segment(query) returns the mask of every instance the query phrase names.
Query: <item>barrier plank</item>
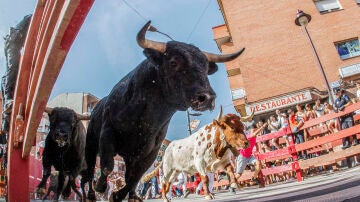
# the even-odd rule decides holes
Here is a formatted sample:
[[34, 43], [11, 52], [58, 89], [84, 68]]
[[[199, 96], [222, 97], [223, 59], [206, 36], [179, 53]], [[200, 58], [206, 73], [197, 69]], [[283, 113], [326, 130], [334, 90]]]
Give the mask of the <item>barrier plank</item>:
[[295, 145], [296, 152], [297, 151], [301, 151], [309, 149], [316, 146], [321, 145], [341, 139], [345, 137], [352, 136], [350, 135], [357, 134], [360, 130], [360, 125], [356, 125], [354, 126], [337, 132], [326, 136], [320, 137], [316, 139], [307, 141], [303, 143]]
[[334, 152], [330, 152], [327, 154], [325, 154], [320, 156], [305, 160], [299, 162], [300, 167], [303, 169], [311, 167], [318, 166], [329, 165], [345, 158], [357, 155], [360, 153], [360, 145], [356, 145], [358, 146], [353, 146], [347, 149], [339, 151]]
[[345, 108], [344, 111], [340, 111], [336, 113], [327, 114], [315, 119], [313, 119], [306, 121], [302, 127], [301, 126], [300, 130], [306, 128], [307, 128], [318, 125], [318, 124], [323, 123], [334, 118], [335, 118], [346, 115], [347, 114], [352, 113], [356, 110], [360, 109], [360, 102], [353, 104]]

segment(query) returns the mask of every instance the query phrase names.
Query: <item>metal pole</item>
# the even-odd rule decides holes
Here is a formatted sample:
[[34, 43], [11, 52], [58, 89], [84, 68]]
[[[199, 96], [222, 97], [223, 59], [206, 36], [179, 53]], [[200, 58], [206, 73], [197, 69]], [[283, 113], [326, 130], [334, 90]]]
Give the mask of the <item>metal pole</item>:
[[326, 85], [327, 90], [329, 95], [330, 102], [331, 105], [335, 103], [332, 94], [330, 86], [325, 73], [322, 65], [316, 50], [314, 46], [313, 42], [311, 38], [305, 24], [305, 26], [303, 26], [305, 30], [307, 37], [312, 47], [312, 50], [316, 57], [319, 69], [320, 69], [324, 82]]
[[190, 121], [190, 117], [189, 112], [190, 111], [186, 110], [187, 119], [188, 129], [189, 137], [192, 133], [191, 132]]

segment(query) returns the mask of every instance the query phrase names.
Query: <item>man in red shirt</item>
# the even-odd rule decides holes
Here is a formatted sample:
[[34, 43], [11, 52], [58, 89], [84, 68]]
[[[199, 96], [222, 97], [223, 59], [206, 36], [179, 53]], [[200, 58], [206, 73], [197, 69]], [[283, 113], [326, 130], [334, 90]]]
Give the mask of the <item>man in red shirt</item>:
[[251, 127], [250, 133], [246, 135], [250, 145], [248, 148], [239, 150], [239, 155], [236, 159], [236, 176], [235, 174], [236, 179], [239, 179], [245, 168], [248, 164], [251, 164], [255, 166], [255, 170], [254, 175], [251, 180], [254, 181], [258, 183], [260, 188], [265, 186], [265, 182], [263, 178], [259, 177], [261, 169], [261, 162], [253, 155], [253, 151], [254, 147], [256, 144], [256, 136], [261, 135], [261, 133], [267, 125], [267, 123], [266, 123], [259, 128], [258, 129], [255, 123]]

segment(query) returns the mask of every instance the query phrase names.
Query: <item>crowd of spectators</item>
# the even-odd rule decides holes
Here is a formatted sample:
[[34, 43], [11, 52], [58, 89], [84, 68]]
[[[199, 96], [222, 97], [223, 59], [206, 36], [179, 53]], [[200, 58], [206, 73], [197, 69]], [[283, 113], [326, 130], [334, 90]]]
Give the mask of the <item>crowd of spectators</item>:
[[[296, 105], [295, 108], [291, 108], [284, 110], [277, 109], [274, 114], [270, 114], [267, 118], [245, 124], [247, 139], [276, 132], [290, 126], [292, 133], [290, 136], [286, 135], [266, 141], [255, 143], [254, 147], [249, 148], [253, 151], [240, 151], [241, 155], [233, 159], [233, 164], [238, 182], [242, 186], [258, 185], [262, 187], [267, 184], [295, 179], [295, 173], [291, 171], [264, 176], [260, 175], [263, 180], [259, 180], [259, 170], [262, 169], [277, 166], [284, 165], [295, 160], [291, 158], [266, 162], [257, 160], [252, 152], [264, 153], [277, 150], [288, 147], [292, 141], [296, 144], [300, 144], [313, 138], [306, 129], [301, 128], [305, 122], [329, 114], [344, 110], [344, 108], [359, 100], [360, 96], [360, 84], [358, 84], [357, 99], [351, 99], [340, 89], [334, 90], [336, 97], [335, 101], [332, 105], [325, 101], [318, 99], [313, 103], [308, 103], [304, 105]], [[186, 183], [192, 182], [198, 186], [193, 191], [200, 195], [202, 186], [199, 175], [190, 176], [181, 172], [173, 184], [173, 189], [170, 193], [169, 197], [183, 197], [188, 195], [189, 191], [186, 187]], [[350, 114], [329, 120], [318, 125], [325, 126], [328, 132], [325, 135], [338, 132], [354, 125], [353, 114]], [[153, 185], [153, 189], [148, 190], [148, 185], [144, 185], [142, 191], [138, 190], [144, 198], [159, 198], [158, 187], [155, 182], [160, 182], [161, 176], [160, 172], [158, 177], [148, 183]], [[224, 171], [216, 173], [209, 173], [209, 190], [213, 190], [213, 183], [229, 179]], [[350, 140], [350, 137], [341, 139], [343, 144], [341, 148], [344, 149], [359, 144], [355, 134]], [[309, 154], [305, 150], [297, 153], [297, 160], [303, 160], [321, 155], [321, 151]], [[254, 177], [248, 180], [239, 180], [244, 169], [254, 171]], [[231, 187], [225, 185], [225, 188], [234, 191]], [[215, 190], [221, 187], [214, 187]], [[360, 110], [355, 112], [360, 114]], [[146, 190], [148, 194], [145, 196]], [[349, 142], [352, 138], [352, 143]]]

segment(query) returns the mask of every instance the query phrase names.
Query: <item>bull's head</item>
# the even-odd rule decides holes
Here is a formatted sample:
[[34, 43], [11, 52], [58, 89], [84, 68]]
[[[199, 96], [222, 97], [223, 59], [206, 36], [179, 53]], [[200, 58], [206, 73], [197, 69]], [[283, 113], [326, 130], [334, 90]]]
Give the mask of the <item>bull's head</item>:
[[77, 114], [74, 110], [68, 108], [60, 107], [51, 108], [47, 107], [45, 111], [49, 114], [50, 128], [49, 135], [54, 142], [56, 142], [59, 147], [63, 147], [70, 144], [72, 136], [76, 130], [77, 129], [77, 125], [79, 120], [87, 120], [91, 117], [85, 115], [81, 115]]
[[247, 148], [250, 146], [248, 141], [244, 133], [244, 126], [242, 122], [240, 117], [234, 114], [226, 114], [225, 116], [221, 116], [220, 114], [218, 120], [214, 120], [214, 124], [218, 126], [223, 131], [217, 131], [216, 138], [217, 136], [217, 148], [216, 150], [218, 154], [217, 155], [221, 157], [221, 153], [222, 151], [226, 151], [222, 148], [227, 148], [232, 149], [233, 153], [237, 153], [236, 150]]
[[167, 43], [151, 41], [145, 38], [146, 32], [150, 26], [150, 20], [139, 32], [137, 36], [137, 41], [140, 47], [144, 48], [144, 52], [150, 62], [159, 68], [160, 76], [164, 79], [163, 84], [165, 92], [168, 98], [168, 102], [176, 106], [177, 110], [185, 110], [189, 107], [198, 111], [213, 110], [215, 105], [215, 99], [216, 95], [209, 83], [208, 76], [216, 72], [218, 68], [215, 62], [225, 62], [233, 60], [241, 54], [244, 49], [233, 54], [225, 55], [220, 55], [204, 52], [192, 45], [175, 41], [171, 41]]

